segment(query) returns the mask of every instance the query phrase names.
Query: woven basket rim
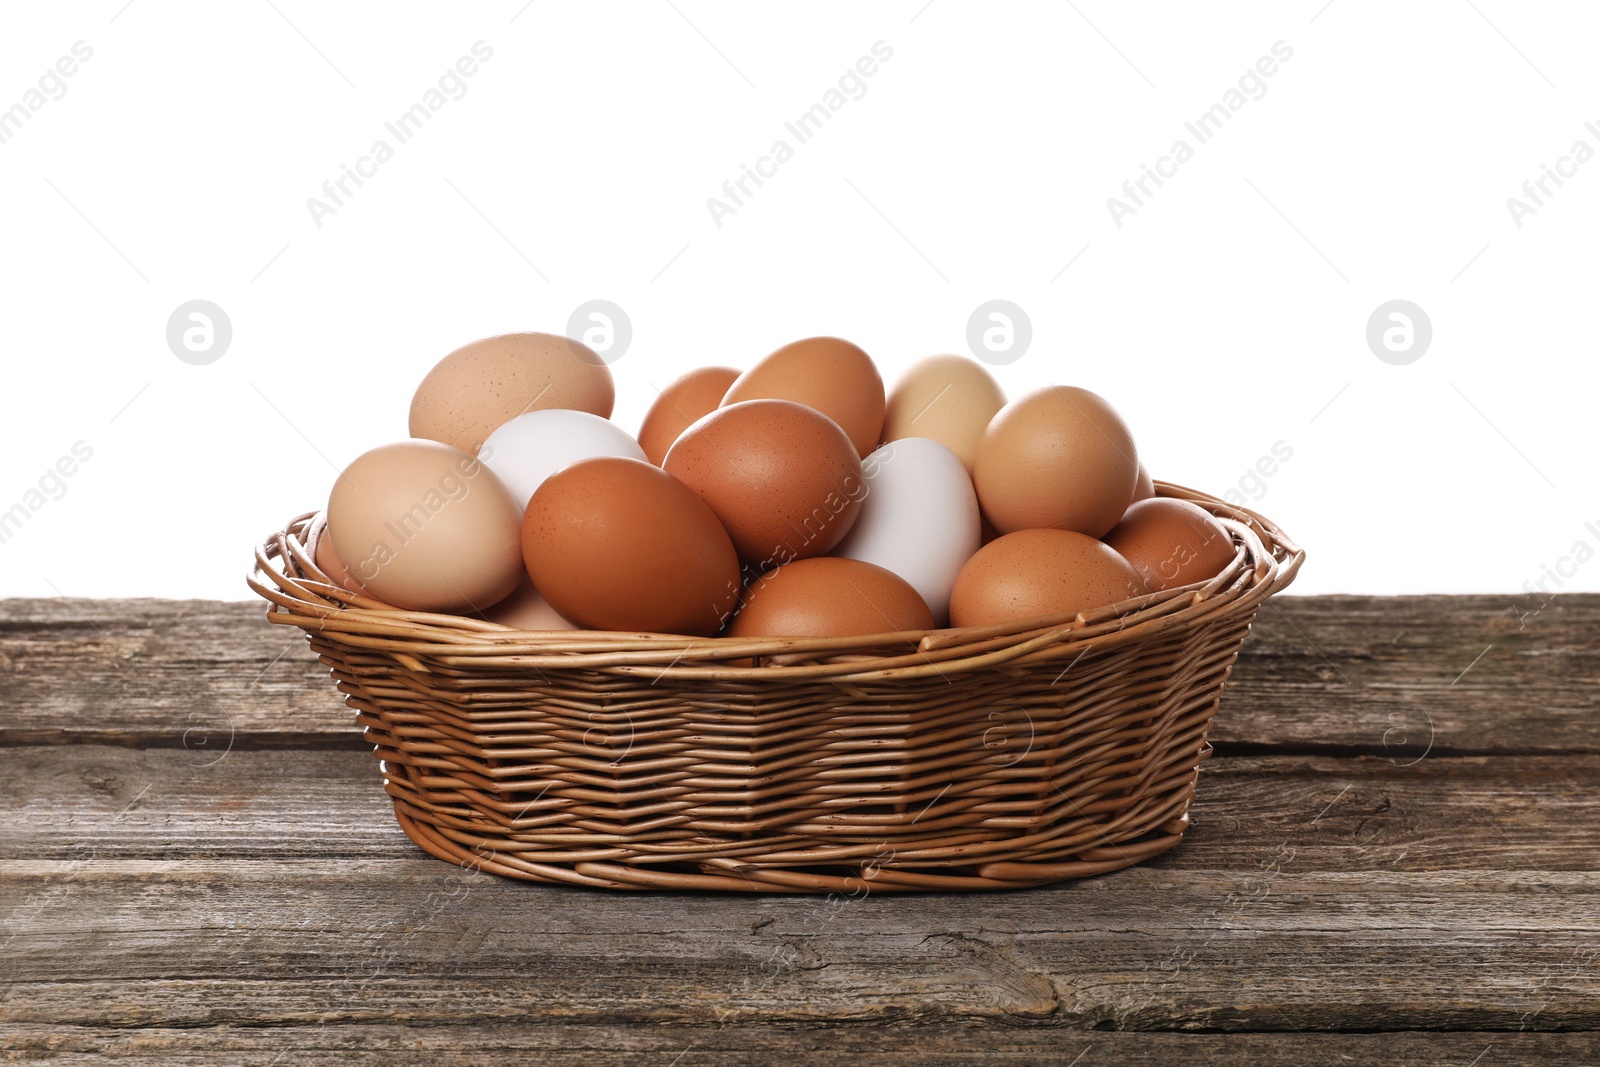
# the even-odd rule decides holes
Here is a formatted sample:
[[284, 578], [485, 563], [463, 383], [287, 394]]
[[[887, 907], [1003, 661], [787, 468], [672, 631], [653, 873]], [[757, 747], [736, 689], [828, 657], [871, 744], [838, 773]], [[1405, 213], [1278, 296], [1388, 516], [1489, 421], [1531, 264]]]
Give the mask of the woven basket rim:
[[[829, 679], [840, 682], [908, 678], [988, 667], [1118, 645], [1176, 627], [1198, 625], [1214, 615], [1254, 612], [1263, 600], [1291, 584], [1306, 554], [1279, 526], [1257, 512], [1174, 483], [1156, 481], [1156, 496], [1193, 502], [1216, 516], [1233, 535], [1235, 560], [1213, 580], [1124, 600], [1089, 612], [1073, 612], [985, 627], [947, 628], [835, 638], [737, 638], [608, 631], [527, 631], [472, 617], [409, 611], [352, 593], [336, 583], [314, 563], [315, 544], [323, 528], [318, 511], [301, 514], [256, 547], [247, 585], [267, 601], [269, 621], [318, 632], [336, 631], [344, 644], [388, 653], [412, 670], [434, 675], [436, 669], [527, 668], [585, 668], [618, 674], [731, 681]], [[748, 666], [728, 666], [727, 660], [748, 660]]]

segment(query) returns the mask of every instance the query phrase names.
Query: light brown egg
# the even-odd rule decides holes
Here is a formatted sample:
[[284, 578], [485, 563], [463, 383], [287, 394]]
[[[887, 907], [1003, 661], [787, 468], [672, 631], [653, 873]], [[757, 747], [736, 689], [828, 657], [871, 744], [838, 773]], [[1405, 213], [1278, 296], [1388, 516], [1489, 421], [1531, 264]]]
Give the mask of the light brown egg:
[[1074, 531], [1047, 529], [1029, 529], [1003, 535], [979, 550], [962, 569], [953, 587], [950, 612], [952, 625], [959, 627], [992, 625], [1099, 608], [1146, 592], [1143, 579], [1130, 563], [1099, 540]]
[[1136, 502], [1129, 507], [1122, 520], [1104, 539], [1108, 545], [1126, 558], [1144, 577], [1151, 590], [1156, 591], [1208, 580], [1217, 576], [1234, 560], [1236, 551], [1231, 535], [1209, 512], [1191, 502], [1168, 498], [1156, 498]]
[[486, 620], [521, 630], [548, 631], [557, 630], [570, 631], [578, 628], [574, 623], [562, 616], [551, 607], [530, 579], [526, 578], [511, 595], [481, 615]]
[[738, 403], [710, 413], [683, 433], [667, 454], [662, 466], [706, 501], [728, 531], [741, 558], [759, 572], [790, 561], [825, 554], [841, 541], [854, 523], [866, 491], [861, 462], [853, 444], [837, 424], [814, 409], [792, 401], [764, 399]]
[[779, 348], [739, 376], [722, 399], [722, 407], [754, 399], [783, 399], [813, 407], [837, 423], [847, 434], [860, 457], [865, 457], [879, 445], [885, 415], [885, 396], [881, 376], [869, 356], [860, 347], [839, 338], [817, 337], [797, 341]]
[[1152, 498], [1156, 496], [1153, 480], [1145, 464], [1141, 461], [1139, 465], [1135, 488], [1133, 496], [1133, 502]]
[[677, 479], [647, 462], [630, 458], [600, 457], [577, 462], [548, 477], [533, 494], [522, 525], [522, 550], [528, 573], [548, 603], [561, 615], [586, 628], [708, 636], [719, 631], [737, 604], [740, 566], [732, 543], [710, 507]]
[[934, 621], [929, 607], [914, 587], [887, 569], [858, 560], [835, 557], [817, 557], [790, 562], [751, 581], [743, 605], [726, 632], [728, 637], [836, 637], [933, 629]]
[[548, 333], [514, 333], [482, 339], [455, 350], [438, 363], [420, 383], [410, 407], [409, 431], [412, 437], [441, 441], [475, 454], [492, 431], [516, 415], [535, 410], [554, 408], [576, 409], [608, 419], [613, 409], [615, 392], [610, 370], [596, 353], [581, 342]]
[[382, 446], [360, 455], [337, 477], [326, 512], [334, 550], [351, 572], [377, 599], [411, 610], [462, 614], [486, 609], [510, 594], [522, 578], [519, 538], [521, 515], [505, 484], [477, 458], [451, 446], [431, 440], [409, 440]]
[[313, 559], [315, 563], [333, 582], [349, 591], [365, 596], [372, 596], [357, 579], [351, 575], [334, 550], [332, 539], [327, 530], [325, 512], [313, 520], [312, 529], [317, 531]]
[[643, 419], [637, 439], [650, 462], [659, 466], [673, 443], [694, 422], [719, 407], [724, 396], [739, 374], [736, 369], [724, 367], [703, 367], [685, 374], [663, 389]]
[[1137, 479], [1138, 457], [1130, 431], [1115, 410], [1097, 394], [1076, 387], [1052, 386], [1032, 392], [1008, 404], [992, 420], [978, 446], [972, 475], [984, 515], [1000, 533], [1041, 528], [1070, 530], [1100, 538], [1117, 523], [1131, 501]]
[[1004, 392], [983, 365], [969, 358], [955, 355], [936, 355], [921, 360], [905, 372], [888, 396], [882, 438], [884, 442], [922, 436], [939, 442], [958, 456], [970, 475], [978, 443], [992, 418], [1005, 404]]

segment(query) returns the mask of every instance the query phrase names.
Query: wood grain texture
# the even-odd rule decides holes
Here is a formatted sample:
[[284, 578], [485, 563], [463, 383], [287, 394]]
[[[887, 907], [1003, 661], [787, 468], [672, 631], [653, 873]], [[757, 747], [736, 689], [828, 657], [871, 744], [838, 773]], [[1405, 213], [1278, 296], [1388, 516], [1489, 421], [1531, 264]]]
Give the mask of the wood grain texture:
[[1304, 751], [1353, 750], [1403, 759], [1424, 753], [1592, 753], [1600, 751], [1600, 595], [1570, 595], [1546, 599], [1508, 594], [1497, 596], [1326, 597], [1274, 597], [1263, 606], [1217, 717], [1212, 741], [1221, 745], [1277, 746]]
[[0, 600], [0, 669], [7, 681], [7, 714], [0, 721], [0, 744], [29, 743], [71, 744], [86, 740], [118, 744], [190, 748], [198, 754], [222, 741], [255, 746], [340, 743], [359, 748], [360, 734], [326, 672], [298, 632], [267, 625], [262, 604], [199, 601], [117, 600]]
[[[1406, 760], [1422, 753], [1600, 753], [1600, 595], [1565, 595], [1547, 601], [1507, 596], [1274, 598], [1264, 607], [1236, 667], [1212, 735], [1219, 746], [1371, 754]], [[227, 741], [243, 747], [360, 746], [359, 733], [322, 667], [298, 632], [265, 624], [261, 603], [115, 600], [0, 600], [0, 668], [7, 680], [7, 711], [0, 719], [0, 745], [89, 742], [205, 750]]]
[[334, 1004], [341, 1023], [407, 1017], [433, 1025], [492, 1024], [530, 1014], [705, 1026], [732, 1015], [792, 1025], [883, 1018], [950, 1025], [965, 1019], [1150, 1030], [1516, 1029], [1591, 1026], [1600, 1014], [1600, 872], [1595, 871], [1594, 828], [1600, 825], [1600, 757], [1431, 758], [1405, 768], [1372, 758], [1240, 757], [1207, 765], [1189, 839], [1175, 852], [1121, 873], [1031, 892], [829, 899], [599, 893], [528, 886], [443, 865], [420, 854], [395, 828], [367, 757], [349, 752], [234, 752], [214, 767], [192, 767], [184, 751], [50, 746], [11, 751], [19, 770], [4, 791], [0, 901], [15, 956], [0, 1023], [69, 1022], [77, 1026], [258, 1026], [317, 1017]]
[[1600, 1052], [1600, 597], [1274, 598], [1262, 613], [1224, 700], [1184, 844], [1152, 862], [1098, 878], [1018, 893], [810, 898], [607, 893], [513, 883], [427, 858], [400, 833], [351, 716], [297, 633], [266, 625], [256, 604], [113, 601], [0, 601], [0, 752], [9, 773], [0, 776], [0, 1059], [138, 1063], [513, 1062], [567, 1055], [589, 1063], [748, 1063], [801, 1053], [822, 1063], [1115, 1063], [1598, 1063]]
[[[1180, 848], [1184, 867], [1227, 869], [1282, 845], [1296, 849], [1297, 867], [1349, 872], [1408, 870], [1591, 871], [1600, 857], [1600, 757], [1431, 757], [1410, 765], [1372, 757], [1281, 756], [1214, 757], [1203, 765], [1189, 832]], [[203, 762], [186, 750], [134, 750], [113, 746], [40, 746], [7, 750], [10, 773], [0, 777], [0, 858], [12, 861], [67, 861], [91, 851], [100, 858], [181, 860], [193, 856], [267, 857], [422, 857], [396, 826], [375, 761], [365, 752], [234, 750], [216, 764]], [[1140, 881], [1137, 872], [1107, 878]], [[1180, 862], [1154, 860], [1147, 870]]]
[[[73, 885], [74, 928], [26, 933], [11, 946], [19, 952], [0, 1012], [0, 1027], [44, 1023], [114, 1029], [149, 1025], [184, 1028], [409, 1022], [423, 1026], [499, 1025], [534, 1019], [712, 1026], [733, 1018], [742, 1023], [801, 1026], [878, 1020], [949, 1025], [973, 1019], [993, 1026], [1056, 1025], [1077, 1029], [1332, 1032], [1349, 1030], [1593, 1030], [1600, 993], [1594, 926], [1553, 934], [1566, 901], [1529, 892], [1517, 902], [1519, 915], [1491, 915], [1503, 901], [1491, 887], [1450, 900], [1436, 885], [1419, 897], [1395, 889], [1364, 891], [1359, 880], [1284, 877], [1277, 903], [1269, 897], [1239, 910], [1225, 925], [1201, 925], [1240, 883], [1229, 878], [1154, 895], [1142, 914], [1105, 918], [1119, 906], [1055, 893], [1015, 912], [979, 905], [959, 915], [921, 915], [883, 902], [907, 896], [797, 908], [792, 898], [706, 913], [706, 897], [626, 896], [603, 913], [560, 888], [535, 904], [495, 884], [359, 864], [348, 877], [298, 865], [261, 865], [246, 878], [154, 869], [87, 872]], [[1317, 897], [1362, 897], [1362, 906], [1320, 909]], [[742, 929], [721, 911], [756, 916]]]
[[702, 1027], [609, 1023], [586, 1025], [521, 1020], [490, 1026], [437, 1027], [384, 1023], [207, 1030], [145, 1028], [129, 1031], [22, 1026], [0, 1036], [0, 1052], [25, 1059], [45, 1053], [60, 1063], [153, 1065], [223, 1062], [241, 1067], [323, 1067], [326, 1063], [491, 1067], [555, 1057], [596, 1066], [744, 1064], [781, 1058], [830, 1067], [860, 1067], [866, 1057], [886, 1067], [938, 1067], [979, 1063], [1149, 1067], [1236, 1067], [1240, 1064], [1328, 1064], [1343, 1067], [1393, 1067], [1400, 1065], [1590, 1064], [1600, 1059], [1600, 1036], [1586, 1033], [1180, 1034], [1085, 1032], [1047, 1025], [999, 1030], [974, 1022], [940, 1027], [876, 1021], [863, 1025], [796, 1028], [737, 1025]]

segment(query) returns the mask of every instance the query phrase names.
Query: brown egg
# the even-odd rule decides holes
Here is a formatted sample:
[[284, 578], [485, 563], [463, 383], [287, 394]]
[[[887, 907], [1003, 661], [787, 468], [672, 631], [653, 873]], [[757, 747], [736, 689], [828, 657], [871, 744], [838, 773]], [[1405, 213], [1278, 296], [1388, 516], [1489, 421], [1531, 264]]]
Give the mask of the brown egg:
[[332, 539], [328, 532], [326, 524], [326, 512], [313, 519], [312, 528], [319, 530], [316, 536], [313, 561], [334, 583], [352, 592], [366, 596], [371, 595], [357, 579], [351, 575], [334, 550]]
[[518, 540], [521, 516], [505, 484], [473, 455], [432, 440], [408, 440], [378, 447], [357, 457], [337, 478], [326, 510], [335, 553], [375, 598], [411, 610], [462, 614], [485, 609], [512, 593], [523, 575]]
[[783, 399], [811, 406], [836, 422], [847, 434], [860, 457], [865, 457], [879, 446], [884, 419], [885, 401], [883, 382], [873, 362], [861, 348], [837, 337], [816, 337], [794, 342], [779, 348], [738, 377], [722, 399], [722, 407], [754, 399]]
[[685, 429], [702, 417], [720, 406], [723, 397], [739, 374], [736, 369], [724, 367], [703, 367], [687, 373], [663, 389], [644, 417], [637, 439], [649, 460], [659, 466], [672, 445]]
[[929, 607], [914, 587], [887, 569], [858, 560], [835, 557], [820, 557], [794, 561], [761, 575], [750, 583], [743, 605], [727, 631], [728, 637], [836, 637], [933, 629], [934, 623]]
[[524, 578], [522, 584], [508, 597], [482, 615], [486, 620], [517, 629], [538, 631], [573, 630], [578, 628], [574, 623], [562, 616], [551, 607], [530, 579]]
[[467, 345], [445, 356], [420, 383], [411, 403], [409, 429], [412, 437], [442, 441], [475, 455], [489, 434], [516, 415], [535, 410], [554, 408], [576, 409], [609, 419], [614, 403], [614, 385], [609, 368], [597, 354], [581, 342], [548, 333], [514, 333], [487, 338]]
[[731, 541], [709, 506], [679, 481], [650, 463], [630, 458], [599, 457], [577, 462], [548, 477], [532, 495], [522, 527], [522, 549], [529, 576], [548, 602], [561, 615], [586, 628], [709, 636], [720, 630], [737, 603], [740, 567]]
[[1133, 502], [1154, 498], [1156, 494], [1152, 478], [1142, 460], [1139, 465], [1133, 498]]
[[982, 547], [959, 572], [951, 595], [951, 620], [954, 627], [983, 626], [1096, 609], [1146, 592], [1143, 580], [1131, 564], [1099, 540], [1070, 530], [1030, 529], [1007, 534]]
[[1235, 548], [1231, 535], [1209, 512], [1191, 502], [1168, 498], [1156, 498], [1136, 502], [1129, 507], [1122, 520], [1104, 539], [1108, 545], [1126, 558], [1144, 577], [1151, 590], [1156, 591], [1208, 580], [1220, 574], [1235, 559]]
[[957, 455], [971, 474], [977, 445], [990, 421], [1006, 402], [1000, 386], [981, 364], [964, 356], [934, 355], [918, 362], [905, 372], [888, 396], [882, 438], [886, 442], [912, 437], [924, 437], [940, 442]]
[[742, 402], [713, 411], [686, 430], [668, 452], [662, 467], [705, 499], [727, 530], [740, 556], [758, 572], [797, 559], [823, 555], [837, 545], [853, 525], [866, 491], [861, 462], [851, 441], [835, 422], [809, 407], [791, 401], [766, 399]]
[[1096, 393], [1073, 387], [1051, 385], [1009, 403], [992, 420], [979, 444], [973, 468], [974, 482], [984, 514], [1000, 533], [1041, 528], [1070, 530], [1100, 538], [1117, 523], [1131, 501], [1137, 480], [1138, 458], [1130, 432], [1120, 416]]

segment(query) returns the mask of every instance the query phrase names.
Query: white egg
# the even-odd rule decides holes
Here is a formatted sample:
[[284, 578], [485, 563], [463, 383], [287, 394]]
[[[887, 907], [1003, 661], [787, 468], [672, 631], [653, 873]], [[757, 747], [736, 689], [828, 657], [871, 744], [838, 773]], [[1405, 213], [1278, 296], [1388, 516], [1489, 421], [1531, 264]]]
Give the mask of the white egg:
[[630, 458], [648, 462], [643, 450], [632, 437], [609, 420], [588, 412], [569, 409], [541, 409], [517, 415], [494, 430], [485, 441], [478, 454], [480, 460], [506, 484], [521, 509], [525, 510], [535, 491], [552, 473], [580, 460], [604, 456]]
[[964, 563], [978, 550], [981, 540], [979, 502], [962, 460], [944, 445], [926, 438], [904, 438], [883, 445], [862, 461], [867, 490], [855, 524], [832, 555], [862, 560], [891, 570], [912, 585], [924, 597], [938, 624], [943, 625], [948, 613], [951, 588]]

